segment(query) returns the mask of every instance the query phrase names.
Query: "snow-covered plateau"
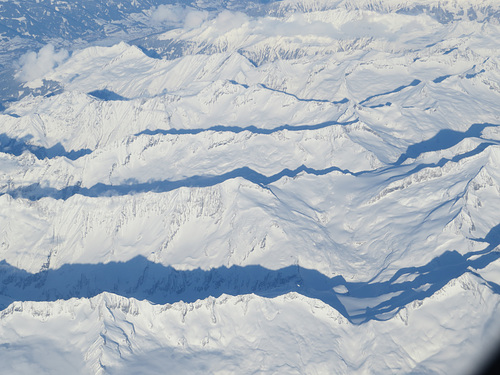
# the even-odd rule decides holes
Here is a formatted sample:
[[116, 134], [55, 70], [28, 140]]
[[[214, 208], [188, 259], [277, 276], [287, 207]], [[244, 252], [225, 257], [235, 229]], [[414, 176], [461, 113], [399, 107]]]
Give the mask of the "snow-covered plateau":
[[473, 375], [491, 358], [500, 340], [500, 3], [496, 0], [367, 0], [199, 1], [175, 3], [157, 0], [22, 1], [0, 0], [0, 343], [0, 374], [452, 374]]

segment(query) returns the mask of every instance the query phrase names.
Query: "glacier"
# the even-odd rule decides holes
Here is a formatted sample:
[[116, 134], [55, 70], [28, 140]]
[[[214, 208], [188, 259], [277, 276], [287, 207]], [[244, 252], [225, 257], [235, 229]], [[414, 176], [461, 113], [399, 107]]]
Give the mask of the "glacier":
[[158, 0], [22, 1], [0, 0], [0, 351], [1, 373], [148, 374], [166, 373], [407, 374], [478, 374], [495, 355], [500, 338], [500, 4], [494, 0], [363, 0], [201, 1], [167, 2]]

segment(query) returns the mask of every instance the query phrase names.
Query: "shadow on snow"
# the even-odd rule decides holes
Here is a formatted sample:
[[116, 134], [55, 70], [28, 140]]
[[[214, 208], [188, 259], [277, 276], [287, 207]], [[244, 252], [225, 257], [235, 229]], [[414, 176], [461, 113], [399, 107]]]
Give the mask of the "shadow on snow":
[[375, 98], [388, 95], [399, 92], [405, 89], [406, 88], [415, 86], [420, 85], [421, 81], [417, 79], [416, 79], [407, 85], [403, 85], [393, 90], [386, 92], [374, 95], [371, 96], [358, 103], [362, 105]]
[[312, 98], [310, 99], [300, 98], [296, 95], [282, 90], [274, 89], [266, 85], [261, 83], [260, 86], [268, 90], [276, 92], [290, 96], [301, 102], [316, 102], [321, 103], [340, 104], [344, 104], [349, 102], [350, 101], [346, 98], [341, 99], [343, 100], [336, 101], [332, 101], [324, 99], [316, 99]]
[[238, 178], [243, 178], [253, 183], [263, 186], [273, 183], [284, 177], [294, 177], [303, 172], [319, 176], [328, 174], [334, 171], [338, 171], [342, 173], [354, 175], [352, 172], [335, 167], [332, 167], [320, 170], [312, 169], [303, 165], [293, 170], [285, 169], [278, 173], [271, 176], [266, 176], [255, 171], [247, 167], [242, 167], [220, 175], [210, 176], [194, 176], [181, 180], [172, 181], [166, 180], [141, 183], [136, 183], [117, 185], [110, 185], [99, 183], [91, 187], [87, 188], [75, 185], [60, 189], [49, 187], [44, 187], [37, 183], [22, 187], [10, 190], [5, 193], [15, 198], [25, 198], [34, 201], [47, 197], [65, 200], [76, 194], [89, 197], [112, 196], [121, 196], [149, 192], [163, 193], [184, 187], [208, 187], [223, 183], [228, 180]]
[[317, 124], [307, 125], [296, 125], [292, 126], [287, 124], [276, 127], [271, 129], [259, 128], [255, 126], [242, 127], [232, 126], [218, 125], [208, 128], [180, 129], [173, 128], [171, 129], [165, 129], [145, 130], [134, 135], [138, 136], [143, 134], [150, 135], [154, 135], [158, 134], [167, 135], [167, 134], [174, 135], [194, 135], [206, 132], [225, 132], [240, 133], [246, 131], [255, 134], [264, 134], [266, 135], [285, 130], [290, 131], [295, 131], [316, 130], [336, 125], [346, 126], [358, 122], [358, 120], [354, 120], [346, 122], [329, 121]]
[[9, 154], [19, 156], [25, 151], [29, 151], [39, 159], [49, 158], [50, 159], [63, 156], [69, 158], [67, 159], [75, 160], [92, 152], [90, 149], [73, 150], [68, 152], [60, 143], [48, 148], [27, 143], [33, 136], [26, 136], [20, 139], [12, 138], [3, 133], [4, 134], [0, 134], [0, 152]]
[[[494, 249], [500, 244], [500, 225], [496, 225], [482, 241], [489, 245], [483, 250], [462, 255], [455, 251], [446, 251], [423, 266], [401, 268], [388, 281], [374, 282], [348, 282], [342, 276], [328, 277], [317, 271], [296, 266], [290, 266], [277, 270], [270, 270], [258, 265], [223, 267], [207, 270], [198, 269], [183, 271], [149, 261], [140, 255], [126, 262], [112, 262], [105, 264], [78, 264], [64, 265], [58, 269], [51, 269], [32, 274], [11, 265], [4, 261], [0, 262], [0, 293], [5, 301], [54, 301], [60, 299], [89, 298], [104, 292], [114, 293], [128, 298], [145, 299], [158, 304], [174, 303], [180, 301], [191, 302], [211, 296], [253, 294], [270, 298], [293, 292], [320, 300], [334, 308], [352, 323], [359, 324], [374, 320], [385, 320], [391, 318], [409, 303], [429, 297], [448, 283], [467, 272], [475, 274], [475, 270], [481, 269], [500, 258], [500, 252]], [[482, 279], [495, 294], [500, 294], [500, 285]], [[334, 287], [345, 287], [343, 292], [335, 292]], [[1, 305], [0, 309], [5, 309], [8, 305]]]
[[[483, 130], [488, 127], [495, 127], [499, 125], [487, 124], [474, 124], [465, 132], [444, 129], [431, 138], [408, 147], [406, 152], [400, 156], [398, 160], [390, 165], [379, 169], [354, 172], [334, 166], [319, 170], [307, 167], [303, 165], [293, 170], [285, 169], [271, 176], [264, 175], [248, 167], [238, 168], [220, 175], [198, 175], [179, 180], [163, 180], [140, 183], [133, 180], [129, 183], [114, 185], [99, 183], [90, 187], [82, 187], [78, 184], [59, 189], [51, 187], [44, 187], [37, 183], [5, 191], [0, 195], [7, 194], [15, 198], [26, 198], [34, 201], [47, 197], [65, 200], [76, 194], [89, 197], [110, 196], [119, 196], [150, 192], [162, 193], [185, 187], [210, 187], [234, 178], [243, 178], [253, 183], [266, 187], [286, 176], [292, 178], [303, 172], [318, 176], [325, 175], [335, 171], [354, 176], [386, 173], [401, 169], [402, 173], [388, 177], [387, 182], [414, 174], [425, 168], [441, 167], [450, 161], [455, 162], [479, 154], [489, 147], [500, 143], [496, 141], [481, 142], [475, 149], [456, 155], [451, 158], [442, 158], [436, 163], [422, 163], [415, 166], [410, 164], [401, 164], [409, 158], [416, 158], [424, 152], [437, 151], [452, 147], [468, 137], [480, 137]], [[73, 160], [92, 151], [86, 149], [77, 151], [66, 152], [60, 144], [48, 149], [27, 144], [25, 140], [15, 140], [1, 133], [0, 138], [0, 151], [19, 156], [24, 150], [28, 150], [40, 158], [47, 157], [65, 156]], [[153, 134], [161, 133], [180, 134], [195, 134], [207, 129], [172, 130], [145, 131], [142, 133]], [[271, 132], [277, 130], [267, 130], [254, 128], [256, 132]], [[247, 130], [249, 128], [236, 128], [235, 132]], [[215, 127], [211, 129], [221, 131], [220, 127]]]
[[406, 152], [401, 155], [395, 163], [396, 164], [401, 164], [409, 158], [413, 158], [414, 159], [424, 153], [443, 150], [447, 149], [456, 145], [467, 138], [481, 138], [481, 134], [484, 129], [488, 127], [498, 127], [499, 125], [484, 123], [478, 123], [470, 126], [469, 129], [463, 132], [449, 129], [445, 129], [441, 130], [431, 138], [415, 144], [411, 145], [407, 148]]
[[92, 96], [98, 99], [105, 101], [125, 101], [130, 100], [114, 92], [107, 89], [102, 89], [100, 90], [96, 90], [88, 93], [88, 95]]

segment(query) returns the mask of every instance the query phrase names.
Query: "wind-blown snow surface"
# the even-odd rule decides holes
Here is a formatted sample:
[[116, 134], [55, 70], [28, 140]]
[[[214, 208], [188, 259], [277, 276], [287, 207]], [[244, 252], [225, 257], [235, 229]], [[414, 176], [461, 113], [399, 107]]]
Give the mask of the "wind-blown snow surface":
[[128, 43], [77, 50], [44, 75], [24, 83], [31, 91], [51, 83], [58, 89], [47, 95], [30, 95], [9, 104], [0, 115], [0, 362], [5, 373], [178, 373], [472, 373], [500, 336], [500, 29], [496, 2], [452, 1], [436, 9], [429, 0], [410, 4], [390, 0], [357, 2], [279, 1], [252, 13], [164, 7], [156, 17], [174, 17], [177, 28]]

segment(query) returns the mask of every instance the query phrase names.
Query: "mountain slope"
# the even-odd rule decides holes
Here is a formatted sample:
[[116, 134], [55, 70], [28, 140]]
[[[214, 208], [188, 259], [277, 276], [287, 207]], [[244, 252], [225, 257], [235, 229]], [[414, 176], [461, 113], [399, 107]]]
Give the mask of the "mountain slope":
[[[167, 367], [178, 372], [313, 373], [474, 373], [500, 336], [499, 304], [500, 284], [500, 226], [497, 213], [500, 208], [500, 97], [498, 5], [493, 2], [451, 1], [435, 7], [433, 2], [385, 1], [287, 1], [262, 4], [210, 3], [188, 6], [135, 2], [117, 18], [141, 9], [165, 12], [161, 32], [125, 42], [76, 47], [66, 54], [52, 47], [20, 59], [15, 75], [24, 93], [6, 105], [0, 114], [0, 314], [1, 360], [8, 372], [29, 373], [36, 367], [50, 373], [157, 373]], [[46, 52], [59, 53], [50, 69], [32, 74]]]

